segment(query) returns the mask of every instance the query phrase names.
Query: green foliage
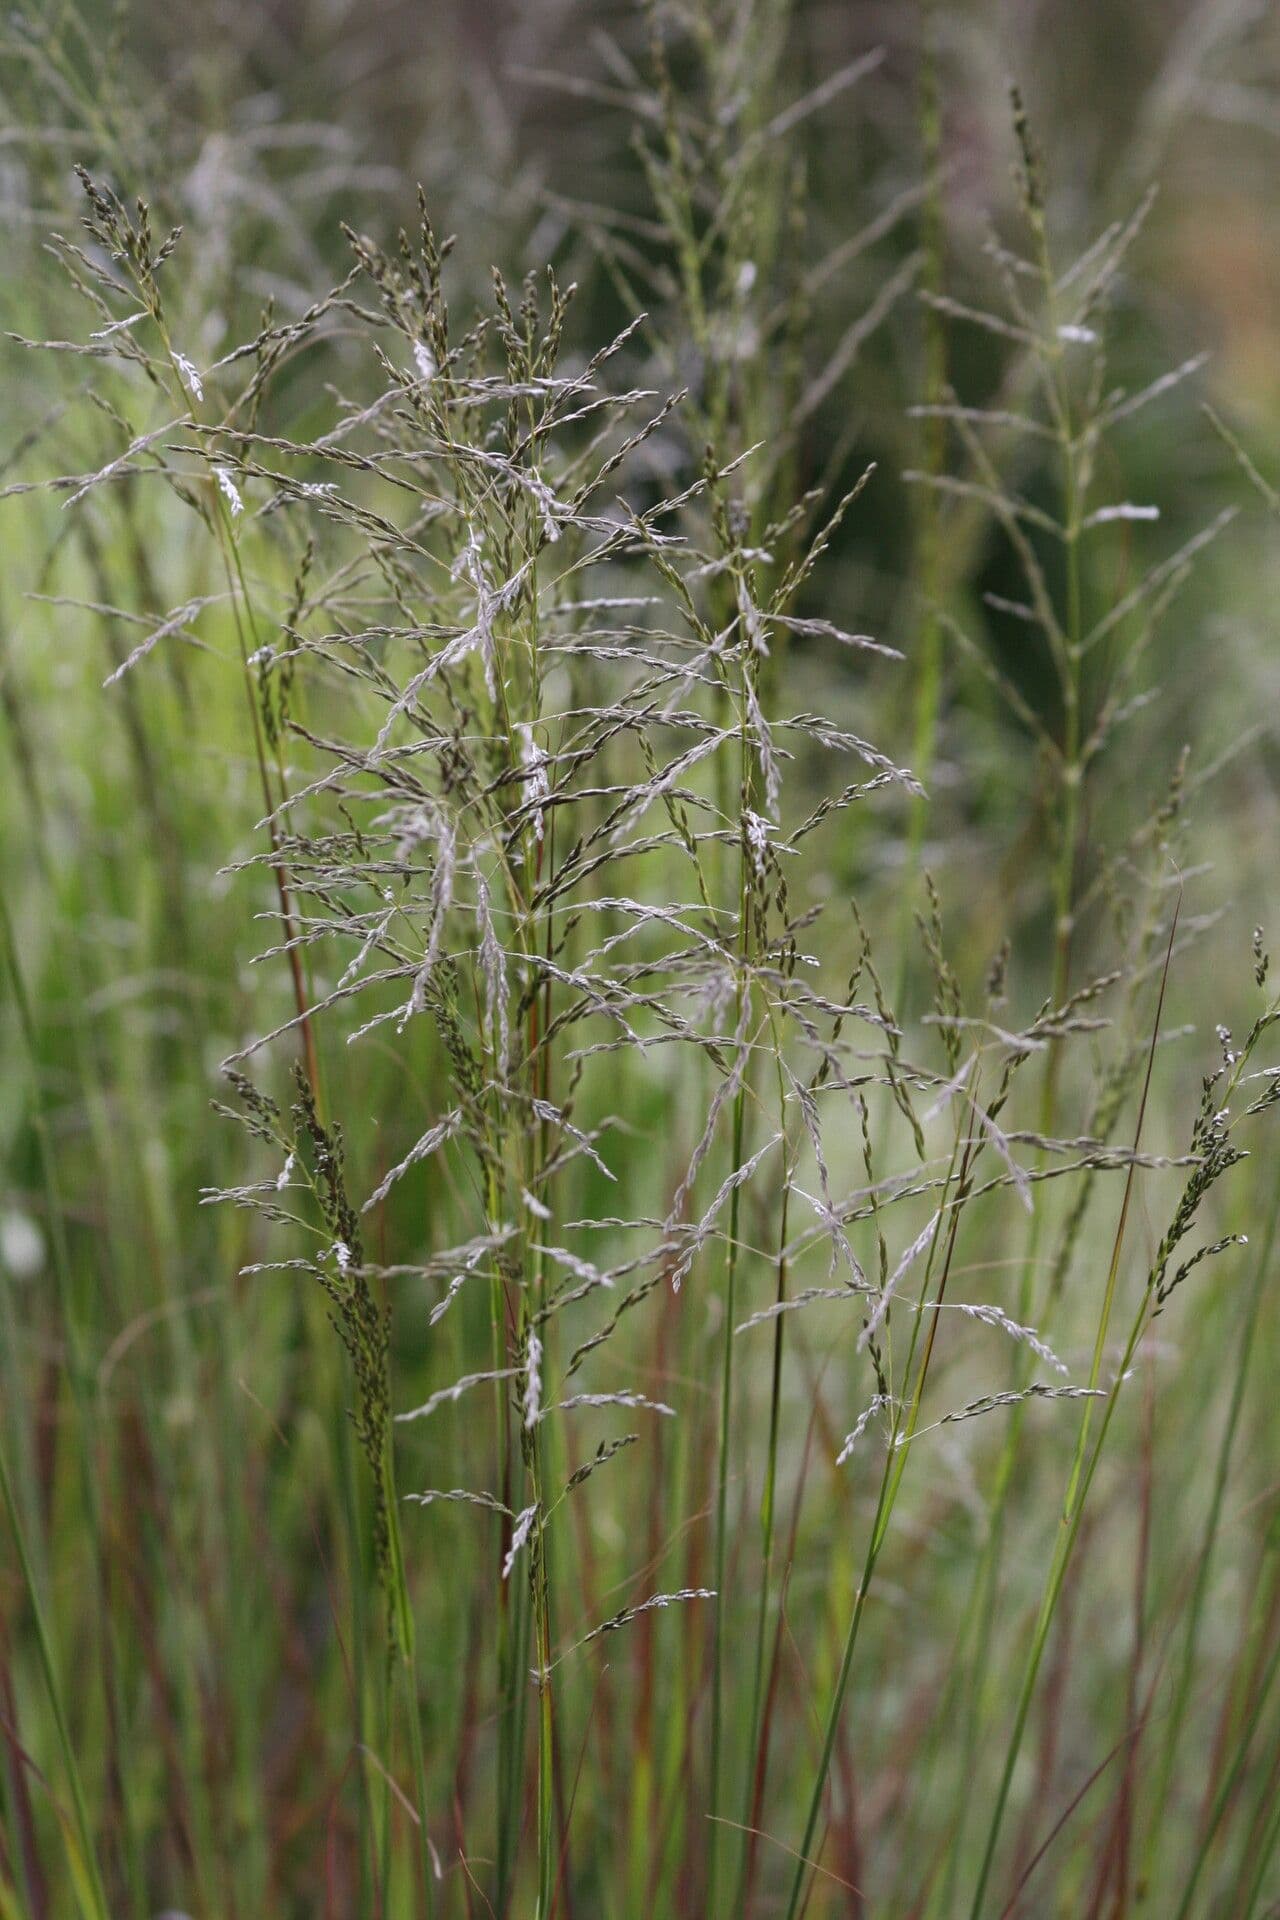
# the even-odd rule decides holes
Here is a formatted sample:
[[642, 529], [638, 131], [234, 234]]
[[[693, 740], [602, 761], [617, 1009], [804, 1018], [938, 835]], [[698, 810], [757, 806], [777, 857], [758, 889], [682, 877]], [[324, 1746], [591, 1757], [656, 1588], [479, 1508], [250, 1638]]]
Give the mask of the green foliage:
[[[1280, 1892], [1273, 1284], [1277, 1003], [1268, 992], [1269, 738], [1250, 731], [1266, 646], [1224, 654], [1222, 606], [1265, 627], [1268, 536], [1232, 520], [1239, 495], [1276, 503], [1244, 428], [1190, 406], [1204, 371], [1164, 269], [1179, 210], [1144, 192], [1151, 162], [1180, 177], [1174, 126], [1258, 45], [1249, 12], [1194, 7], [1093, 197], [1063, 195], [1071, 116], [1043, 75], [1001, 115], [948, 8], [905, 9], [887, 49], [859, 44], [856, 11], [752, 0], [627, 8], [584, 49], [548, 5], [522, 10], [500, 87], [442, 10], [416, 215], [388, 77], [371, 110], [339, 108], [250, 12], [179, 59], [162, 13], [56, 5], [11, 18], [0, 61], [12, 128], [3, 505], [12, 533], [0, 639], [6, 968], [0, 1329], [0, 1915], [384, 1915], [1217, 1914], [1259, 1920]], [[975, 125], [999, 159], [981, 233], [962, 172]], [[334, 40], [363, 63], [399, 19], [351, 15]]]

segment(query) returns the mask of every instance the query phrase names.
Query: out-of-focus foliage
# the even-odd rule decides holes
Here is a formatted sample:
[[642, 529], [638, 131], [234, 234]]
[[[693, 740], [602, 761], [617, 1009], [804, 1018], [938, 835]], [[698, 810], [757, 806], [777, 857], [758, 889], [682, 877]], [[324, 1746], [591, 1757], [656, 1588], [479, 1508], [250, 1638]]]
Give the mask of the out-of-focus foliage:
[[0, 27], [0, 371], [3, 1006], [0, 1010], [0, 1421], [7, 1500], [0, 1567], [0, 1914], [9, 1915], [795, 1914], [1264, 1916], [1280, 1897], [1274, 1114], [1276, 666], [1280, 19], [1259, 0], [671, 0], [298, 0], [175, 7], [42, 0]]

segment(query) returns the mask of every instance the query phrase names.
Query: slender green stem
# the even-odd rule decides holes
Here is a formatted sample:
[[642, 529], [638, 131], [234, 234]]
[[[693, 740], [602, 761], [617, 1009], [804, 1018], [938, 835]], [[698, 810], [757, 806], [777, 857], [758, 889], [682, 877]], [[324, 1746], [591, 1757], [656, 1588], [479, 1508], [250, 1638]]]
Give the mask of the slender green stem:
[[[1061, 1006], [1068, 994], [1074, 911], [1076, 852], [1084, 771], [1081, 753], [1081, 676], [1082, 598], [1080, 547], [1083, 495], [1069, 396], [1060, 374], [1059, 358], [1044, 361], [1045, 386], [1059, 441], [1066, 580], [1065, 626], [1054, 652], [1063, 707], [1059, 834], [1052, 877], [1053, 942], [1052, 1003]], [[965, 1719], [972, 1739], [976, 1734], [990, 1652], [993, 1606], [1003, 1552], [1005, 1519], [1025, 1418], [1025, 1404], [1014, 1404], [1000, 1455], [990, 1505], [992, 1520], [970, 1593], [967, 1617], [976, 1620], [978, 1637], [967, 1681]], [[1042, 1204], [1033, 1210], [1019, 1284], [1017, 1318], [1024, 1323], [1031, 1317], [1045, 1216]], [[1041, 1088], [1039, 1131], [1044, 1138], [1055, 1132], [1063, 1044], [1057, 1035], [1050, 1041]], [[944, 1911], [953, 1903], [966, 1822], [972, 1799], [963, 1780], [943, 1884]], [[1054, 277], [1043, 215], [1037, 211], [1032, 219], [1051, 338], [1056, 334]], [[1020, 1393], [1028, 1378], [1028, 1356], [1019, 1352], [1014, 1363], [1012, 1390]], [[1037, 1164], [1043, 1166], [1046, 1154], [1040, 1149]]]
[[[744, 1163], [746, 1102], [750, 1068], [750, 1040], [747, 1035], [753, 994], [749, 974], [752, 952], [751, 863], [745, 837], [739, 848], [738, 895], [738, 1023], [747, 1052], [741, 1064], [733, 1105], [731, 1164], [734, 1177], [726, 1254], [716, 1495], [715, 1592], [709, 1782], [706, 1909], [710, 1920], [714, 1920], [723, 1829], [721, 1824], [726, 1592], [728, 1564], [728, 1492], [731, 1448], [733, 1373], [742, 1183], [737, 1177]], [[744, 632], [739, 701], [739, 816], [744, 820], [752, 799], [752, 766], [748, 727], [747, 677], [752, 671]]]
[[[740, 1184], [735, 1186], [731, 1201], [729, 1239], [726, 1260], [716, 1497], [715, 1575], [716, 1591], [712, 1681], [710, 1773], [708, 1795], [709, 1834], [706, 1909], [709, 1919], [716, 1914], [717, 1872], [722, 1830], [720, 1824], [725, 1652], [726, 1642], [724, 1623], [728, 1558], [728, 1490], [730, 1471], [733, 1363], [740, 1193]], [[732, 1162], [735, 1171], [742, 1166], [745, 1122], [745, 1067], [734, 1100]]]
[[[1085, 1502], [1120, 1395], [1120, 1389], [1147, 1324], [1151, 1303], [1144, 1291], [1113, 1387], [1107, 1395], [1101, 1430], [1091, 1456], [1088, 1445], [1095, 1402], [1093, 1396], [1085, 1401], [1064, 1499], [1051, 1566], [1025, 1667], [1013, 1726], [988, 1831], [971, 1912], [972, 1920], [980, 1920], [1016, 1765], [1050, 1631], [1068, 1565], [1078, 1537]], [[1178, 920], [1178, 910], [1174, 910], [1153, 1025], [1130, 1162], [1104, 1290], [1088, 1384], [1091, 1395], [1096, 1394], [1112, 1316], [1136, 1171], [1136, 1156], [1140, 1145]]]
[[[887, 1533], [906, 1464], [906, 1453], [916, 1429], [938, 1316], [936, 1308], [946, 1281], [975, 1135], [957, 1131], [930, 1246], [903, 1370], [904, 1381], [912, 1379], [913, 1364], [928, 1301], [936, 1256], [945, 1236], [947, 1247], [946, 1261], [925, 1350], [916, 1375], [906, 1420], [901, 1400], [895, 1403], [889, 1440], [867, 1550], [825, 1724], [824, 1734], [786, 1911], [786, 1920], [798, 1920], [812, 1863], [810, 1853], [814, 1843], [869, 1588]], [[956, 1181], [955, 1198], [947, 1199]]]
[[[774, 1323], [768, 1444], [760, 1510], [761, 1566], [748, 1743], [746, 1750], [748, 1757], [738, 1895], [735, 1910], [741, 1912], [750, 1892], [750, 1866], [753, 1855], [756, 1802], [767, 1763], [767, 1733], [762, 1724], [767, 1632], [772, 1581], [785, 1321], [785, 1315], [778, 1311]], [[789, 1151], [785, 1153], [778, 1234], [777, 1278], [774, 1305], [779, 1308], [786, 1302], [788, 1275], [786, 1251], [788, 1242], [789, 1204], [792, 1173]], [[778, 1070], [780, 1114], [785, 1140], [786, 1100], [776, 1026], [771, 1016]]]
[[428, 1916], [435, 1911], [435, 1881], [427, 1820], [429, 1804], [416, 1663], [416, 1632], [403, 1552], [395, 1477], [392, 1434], [389, 1430], [384, 1437], [382, 1459], [382, 1496], [385, 1504], [390, 1582], [390, 1599], [397, 1658], [403, 1678], [417, 1817], [417, 1825], [425, 1907]]

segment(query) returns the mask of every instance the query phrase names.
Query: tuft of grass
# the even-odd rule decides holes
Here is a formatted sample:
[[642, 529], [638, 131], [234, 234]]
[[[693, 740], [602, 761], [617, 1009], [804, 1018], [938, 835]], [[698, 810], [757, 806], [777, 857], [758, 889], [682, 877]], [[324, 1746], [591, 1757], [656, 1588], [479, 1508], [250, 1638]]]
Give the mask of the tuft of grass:
[[[509, 84], [605, 116], [602, 199], [511, 177], [512, 206], [540, 195], [535, 256], [512, 275], [477, 263], [519, 254], [492, 189], [455, 179], [452, 196], [358, 169], [350, 133], [236, 102], [240, 138], [160, 128], [122, 9], [108, 40], [74, 6], [10, 22], [0, 78], [25, 75], [31, 233], [5, 314], [16, 389], [3, 492], [22, 541], [4, 597], [6, 964], [0, 1489], [16, 1562], [0, 1583], [0, 1912], [18, 1914], [676, 1915], [1263, 1912], [1275, 1879], [1276, 1579], [1268, 1459], [1276, 1024], [1264, 930], [1239, 939], [1205, 848], [1243, 863], [1239, 774], [1153, 685], [1220, 586], [1237, 470], [1274, 511], [1263, 462], [1212, 412], [1232, 473], [1177, 491], [1155, 452], [1204, 361], [1166, 365], [1136, 322], [1150, 195], [1082, 242], [1018, 90], [1004, 126], [1014, 196], [977, 247], [947, 195], [959, 71], [944, 8], [929, 4], [889, 48], [828, 44], [816, 11], [779, 0], [650, 7], [578, 64], [520, 65]], [[829, 188], [851, 118], [869, 156], [853, 208]]]

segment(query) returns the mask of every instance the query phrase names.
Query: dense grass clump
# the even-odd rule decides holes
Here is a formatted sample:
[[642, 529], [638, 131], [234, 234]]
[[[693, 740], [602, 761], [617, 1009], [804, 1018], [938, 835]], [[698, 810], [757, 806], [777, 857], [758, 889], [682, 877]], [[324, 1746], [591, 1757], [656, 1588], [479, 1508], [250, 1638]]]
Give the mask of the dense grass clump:
[[[1280, 1575], [1274, 1547], [1277, 1000], [1252, 839], [1273, 742], [1205, 668], [1250, 545], [1239, 504], [1278, 502], [1229, 405], [1196, 410], [1208, 360], [1143, 290], [1164, 215], [1130, 164], [1092, 227], [1059, 197], [1020, 91], [1004, 118], [970, 87], [956, 17], [932, 5], [880, 47], [787, 0], [704, 0], [628, 13], [586, 74], [538, 9], [520, 85], [592, 105], [606, 160], [599, 191], [495, 161], [477, 124], [472, 173], [441, 161], [414, 196], [384, 128], [306, 118], [248, 23], [233, 75], [67, 7], [13, 20], [5, 50], [22, 267], [7, 296], [5, 502], [15, 559], [4, 586], [6, 1179], [1, 1201], [0, 1915], [872, 1915], [1268, 1915], [1280, 1897]], [[1014, 183], [979, 224], [956, 186], [956, 124], [981, 103]], [[1169, 54], [1168, 86], [1229, 53], [1226, 29]], [[1176, 109], [1164, 96], [1132, 154], [1154, 160]], [[390, 16], [337, 34], [346, 52], [399, 30]], [[507, 224], [536, 206], [530, 261]]]

